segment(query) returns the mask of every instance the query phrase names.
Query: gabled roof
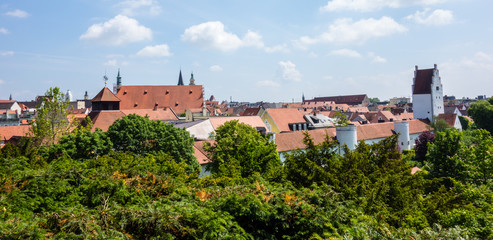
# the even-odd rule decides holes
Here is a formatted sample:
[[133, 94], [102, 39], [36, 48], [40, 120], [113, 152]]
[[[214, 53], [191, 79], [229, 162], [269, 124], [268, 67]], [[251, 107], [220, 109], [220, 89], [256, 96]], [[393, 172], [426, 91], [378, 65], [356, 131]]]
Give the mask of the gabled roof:
[[337, 96], [321, 97], [317, 97], [310, 101], [333, 101], [337, 104], [341, 104], [356, 105], [360, 104], [364, 101], [367, 96], [366, 94], [361, 94], [357, 95], [351, 95]]
[[12, 106], [16, 101], [14, 100], [0, 100], [0, 109], [10, 109]]
[[118, 90], [117, 97], [121, 100], [120, 105], [120, 109], [148, 109], [170, 107], [177, 113], [183, 113], [186, 109], [201, 108], [203, 107], [203, 93], [201, 85], [165, 86], [123, 86]]
[[120, 102], [120, 99], [113, 94], [113, 92], [106, 87], [105, 87], [90, 101], [93, 102]]
[[8, 141], [9, 140], [13, 137], [21, 137], [26, 136], [26, 135], [29, 131], [30, 126], [28, 125], [21, 125], [17, 126], [0, 126], [0, 140]]
[[443, 113], [444, 114], [440, 114], [439, 113], [438, 118], [441, 119], [445, 120], [450, 127], [454, 127], [455, 125], [456, 120], [457, 118], [457, 114], [453, 114]]
[[203, 148], [205, 142], [210, 142], [208, 143], [212, 144], [215, 142], [212, 140], [208, 140], [210, 141], [196, 141], [194, 144], [194, 155], [200, 165], [206, 164], [211, 162], [211, 160], [206, 156], [208, 155]]
[[266, 109], [266, 111], [271, 117], [278, 127], [281, 132], [288, 131], [290, 131], [289, 124], [292, 123], [302, 123], [307, 121], [304, 118], [304, 114], [296, 109], [292, 108], [270, 108]]
[[[275, 139], [277, 147], [277, 152], [282, 152], [289, 151], [297, 149], [302, 149], [307, 148], [303, 142], [304, 134], [305, 131], [296, 131], [294, 132], [285, 132], [277, 134]], [[336, 136], [336, 128], [323, 128], [325, 129], [307, 130], [316, 145], [324, 141], [328, 134], [330, 138]]]
[[125, 114], [120, 111], [100, 111], [98, 112], [91, 112], [89, 115], [92, 121], [93, 125], [92, 131], [95, 131], [97, 127], [104, 131], [107, 131], [109, 127], [110, 126], [118, 119], [119, 119], [125, 116]]
[[431, 86], [434, 68], [430, 69], [424, 69], [416, 70], [416, 74], [414, 86], [413, 94], [431, 94]]
[[260, 107], [256, 107], [258, 108], [246, 108], [244, 112], [241, 114], [239, 115], [246, 116], [256, 116], [260, 110]]
[[150, 120], [171, 121], [178, 120], [177, 116], [174, 114], [170, 108], [166, 108], [168, 109], [159, 109], [155, 110], [151, 109], [137, 109], [123, 110], [119, 110], [125, 115], [136, 114], [140, 116], [148, 116]]
[[237, 120], [241, 123], [243, 123], [255, 128], [259, 127], [264, 128], [265, 128], [267, 132], [268, 130], [265, 124], [260, 117], [261, 116], [238, 116], [234, 117], [213, 117], [209, 118], [210, 121], [215, 131], [218, 127], [219, 127], [223, 125], [228, 121]]

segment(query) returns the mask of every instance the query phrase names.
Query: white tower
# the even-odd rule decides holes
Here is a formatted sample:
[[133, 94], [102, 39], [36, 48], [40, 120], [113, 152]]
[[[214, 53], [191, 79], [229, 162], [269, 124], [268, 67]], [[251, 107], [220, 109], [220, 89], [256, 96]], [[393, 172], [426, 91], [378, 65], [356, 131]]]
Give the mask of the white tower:
[[409, 126], [409, 122], [405, 121], [401, 121], [403, 122], [394, 122], [394, 130], [398, 135], [399, 133], [398, 140], [399, 147], [401, 150], [410, 150], [410, 144]]
[[443, 95], [443, 88], [439, 74], [439, 69], [438, 71], [437, 66], [435, 63], [434, 68], [430, 69], [424, 69], [418, 70], [418, 66], [415, 67], [414, 77], [413, 82], [412, 88], [413, 94], [413, 110], [415, 119], [428, 119], [431, 121], [435, 117], [444, 112]]
[[73, 96], [70, 90], [68, 90], [65, 96], [67, 101], [70, 102], [74, 101], [73, 100]]
[[356, 148], [357, 142], [357, 129], [356, 125], [347, 125], [349, 126], [337, 127], [336, 128], [336, 135], [337, 139], [339, 142], [340, 146], [347, 145], [349, 149], [353, 150]]

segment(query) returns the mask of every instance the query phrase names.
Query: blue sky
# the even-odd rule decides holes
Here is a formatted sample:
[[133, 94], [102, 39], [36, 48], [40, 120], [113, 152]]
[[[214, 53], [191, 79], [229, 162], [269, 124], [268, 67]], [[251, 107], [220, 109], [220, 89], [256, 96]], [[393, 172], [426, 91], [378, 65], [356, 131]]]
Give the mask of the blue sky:
[[16, 100], [29, 100], [44, 93], [49, 87], [58, 86], [65, 92], [68, 88], [76, 98], [82, 98], [86, 90], [91, 98], [104, 86], [103, 75], [110, 77], [109, 86], [114, 84], [117, 72], [120, 67], [124, 85], [175, 85], [181, 68], [187, 84], [192, 70], [197, 84], [204, 85], [206, 97], [213, 95], [219, 100], [254, 101], [300, 101], [303, 92], [307, 99], [314, 97], [365, 93], [383, 100], [393, 97], [410, 96], [414, 67], [431, 68], [436, 63], [439, 67], [445, 94], [469, 97], [480, 95], [493, 96], [493, 2], [484, 0], [403, 0], [245, 1], [233, 0], [211, 1], [108, 0], [34, 1], [3, 0], [0, 4], [0, 99], [7, 99], [11, 93]]

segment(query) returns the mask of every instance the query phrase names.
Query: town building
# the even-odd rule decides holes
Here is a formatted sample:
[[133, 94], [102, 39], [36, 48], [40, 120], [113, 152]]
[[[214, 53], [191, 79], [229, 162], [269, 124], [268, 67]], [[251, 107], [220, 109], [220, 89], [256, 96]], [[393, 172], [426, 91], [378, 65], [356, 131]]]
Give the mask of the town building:
[[431, 121], [440, 114], [444, 113], [443, 92], [443, 88], [439, 74], [439, 71], [435, 63], [434, 68], [428, 69], [418, 69], [418, 66], [415, 66], [415, 68], [412, 88], [413, 100], [413, 113], [415, 119], [427, 119]]

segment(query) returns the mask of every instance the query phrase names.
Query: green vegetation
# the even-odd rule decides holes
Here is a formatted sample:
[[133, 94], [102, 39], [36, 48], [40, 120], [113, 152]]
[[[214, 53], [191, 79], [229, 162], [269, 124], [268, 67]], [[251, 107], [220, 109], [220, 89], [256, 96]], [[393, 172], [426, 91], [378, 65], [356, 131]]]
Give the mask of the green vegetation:
[[[337, 140], [328, 137], [321, 144], [315, 144], [307, 133], [304, 139], [306, 149], [287, 153], [285, 163], [281, 164], [273, 143], [250, 127], [235, 121], [227, 123], [217, 130], [216, 143], [205, 147], [214, 162], [209, 167], [213, 174], [199, 179], [195, 159], [191, 156], [189, 137], [185, 131], [135, 116], [130, 115], [112, 125], [107, 133], [99, 131], [91, 132], [91, 126], [77, 129], [61, 137], [57, 144], [37, 146], [27, 139], [15, 146], [6, 145], [0, 152], [0, 235], [4, 239], [49, 238], [72, 239], [356, 239], [493, 239], [493, 138], [486, 130], [470, 130], [463, 132], [447, 129], [433, 137], [429, 134], [420, 138], [422, 148], [414, 155], [412, 151], [403, 154], [398, 151], [396, 135], [371, 145], [360, 143], [354, 150], [340, 149]], [[413, 175], [411, 169], [417, 161], [422, 165], [422, 170]]]
[[493, 132], [493, 121], [491, 121], [491, 120], [493, 116], [493, 97], [492, 97], [487, 100], [488, 101], [479, 100], [471, 104], [470, 108], [468, 109], [468, 113], [472, 118], [474, 120], [474, 124], [479, 128], [485, 129], [491, 133]]

